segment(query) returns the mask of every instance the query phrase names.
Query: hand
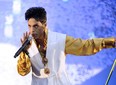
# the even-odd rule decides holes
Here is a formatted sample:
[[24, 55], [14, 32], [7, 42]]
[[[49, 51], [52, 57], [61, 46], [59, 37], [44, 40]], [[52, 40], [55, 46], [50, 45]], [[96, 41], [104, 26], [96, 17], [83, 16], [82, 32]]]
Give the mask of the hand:
[[[24, 34], [23, 32], [23, 38], [20, 39], [22, 44], [26, 41], [30, 34], [29, 32], [25, 32]], [[31, 45], [32, 41], [30, 41], [30, 42], [25, 48], [25, 50], [29, 49], [29, 48]]]

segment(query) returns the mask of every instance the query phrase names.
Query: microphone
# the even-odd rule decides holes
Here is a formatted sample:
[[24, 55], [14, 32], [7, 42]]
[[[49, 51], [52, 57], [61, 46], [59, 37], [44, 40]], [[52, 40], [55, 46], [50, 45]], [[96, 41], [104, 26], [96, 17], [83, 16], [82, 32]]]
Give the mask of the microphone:
[[29, 44], [32, 39], [32, 36], [30, 34], [29, 36], [23, 44], [15, 54], [14, 57], [15, 59], [22, 51], [25, 52], [27, 54], [29, 53], [27, 52], [29, 51], [25, 50], [25, 47]]

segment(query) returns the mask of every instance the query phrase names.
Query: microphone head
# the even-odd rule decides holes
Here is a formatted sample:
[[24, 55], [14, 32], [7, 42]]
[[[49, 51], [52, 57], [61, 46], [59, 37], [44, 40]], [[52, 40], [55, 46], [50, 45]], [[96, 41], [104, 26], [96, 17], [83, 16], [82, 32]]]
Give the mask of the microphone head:
[[29, 41], [32, 40], [32, 35], [29, 35], [28, 39]]

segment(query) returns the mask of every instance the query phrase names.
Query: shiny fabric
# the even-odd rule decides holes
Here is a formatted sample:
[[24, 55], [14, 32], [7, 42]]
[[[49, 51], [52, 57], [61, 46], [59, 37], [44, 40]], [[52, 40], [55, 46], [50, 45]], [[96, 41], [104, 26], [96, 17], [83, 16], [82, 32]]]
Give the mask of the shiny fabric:
[[114, 48], [115, 46], [115, 38], [111, 37], [112, 38], [97, 38], [85, 40], [83, 40], [79, 38], [76, 39], [72, 37], [68, 36], [66, 38], [65, 50], [66, 54], [70, 54], [82, 56], [87, 55], [91, 55], [96, 53], [104, 48]]
[[[64, 51], [63, 53], [67, 54], [80, 55], [78, 56], [82, 55], [80, 56], [87, 55], [91, 55], [96, 53], [100, 51], [101, 49], [106, 48], [111, 48], [115, 47], [115, 38], [99, 38], [87, 40], [83, 40], [79, 38], [75, 39], [73, 37], [67, 36], [66, 37]], [[50, 83], [50, 81], [57, 81], [53, 84], [53, 82], [51, 82], [52, 83], [51, 85], [62, 85], [66, 85], [66, 83], [62, 84], [63, 80], [62, 79], [66, 80], [68, 83], [68, 79], [65, 78], [68, 78], [65, 71], [61, 71], [60, 74], [60, 76], [58, 70], [54, 72], [53, 70], [52, 72], [54, 76], [50, 78], [50, 77], [48, 78], [38, 79], [33, 75], [32, 74], [32, 79], [35, 79], [31, 81], [33, 82], [31, 83], [36, 82], [43, 82], [40, 80], [44, 80], [44, 82], [45, 84], [41, 83], [43, 84], [40, 85], [45, 85], [49, 82], [49, 84], [48, 85], [50, 85]], [[33, 63], [30, 62], [32, 62], [32, 58], [30, 59], [23, 53], [21, 53], [17, 64], [17, 69], [19, 74], [23, 76], [29, 73], [31, 68], [29, 67], [32, 67], [32, 71], [33, 70], [37, 69], [37, 68], [34, 68]], [[54, 63], [54, 64], [49, 62], [49, 65], [56, 65], [55, 67], [58, 67], [55, 63], [56, 61]], [[44, 67], [41, 64], [43, 63], [40, 64], [39, 63], [40, 67], [38, 66], [38, 70], [39, 69]], [[53, 42], [52, 45], [50, 47], [52, 48], [54, 44]], [[31, 84], [34, 85], [39, 85], [41, 84]], [[52, 67], [54, 66], [48, 66], [52, 69], [54, 69], [50, 67]], [[34, 59], [37, 60], [39, 59]], [[48, 61], [50, 61], [49, 59]], [[63, 70], [65, 70], [64, 68]], [[48, 34], [49, 36], [49, 33]], [[65, 58], [64, 59], [65, 61]], [[64, 66], [64, 63], [63, 64]], [[62, 76], [63, 75], [65, 76]]]
[[[37, 48], [36, 44], [35, 43], [33, 39], [32, 44], [28, 51], [30, 56], [31, 65], [32, 69], [32, 85], [71, 85], [70, 81], [65, 70], [65, 57], [66, 59], [64, 51], [65, 49], [65, 45], [66, 35], [64, 34], [53, 32], [49, 32], [48, 36], [46, 57], [48, 59], [48, 63], [47, 67], [50, 69], [50, 73], [49, 75], [43, 74], [41, 73], [44, 68], [44, 66], [42, 62], [42, 59], [40, 53]], [[24, 58], [24, 55], [23, 56]]]

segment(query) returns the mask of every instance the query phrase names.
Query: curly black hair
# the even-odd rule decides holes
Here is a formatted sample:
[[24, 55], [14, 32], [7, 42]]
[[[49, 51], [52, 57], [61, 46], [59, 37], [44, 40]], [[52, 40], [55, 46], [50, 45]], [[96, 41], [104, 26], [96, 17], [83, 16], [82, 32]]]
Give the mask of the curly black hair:
[[42, 7], [32, 7], [28, 9], [25, 13], [25, 20], [29, 20], [30, 18], [34, 18], [36, 20], [41, 22], [42, 23], [46, 23], [47, 19], [47, 15], [46, 10]]

